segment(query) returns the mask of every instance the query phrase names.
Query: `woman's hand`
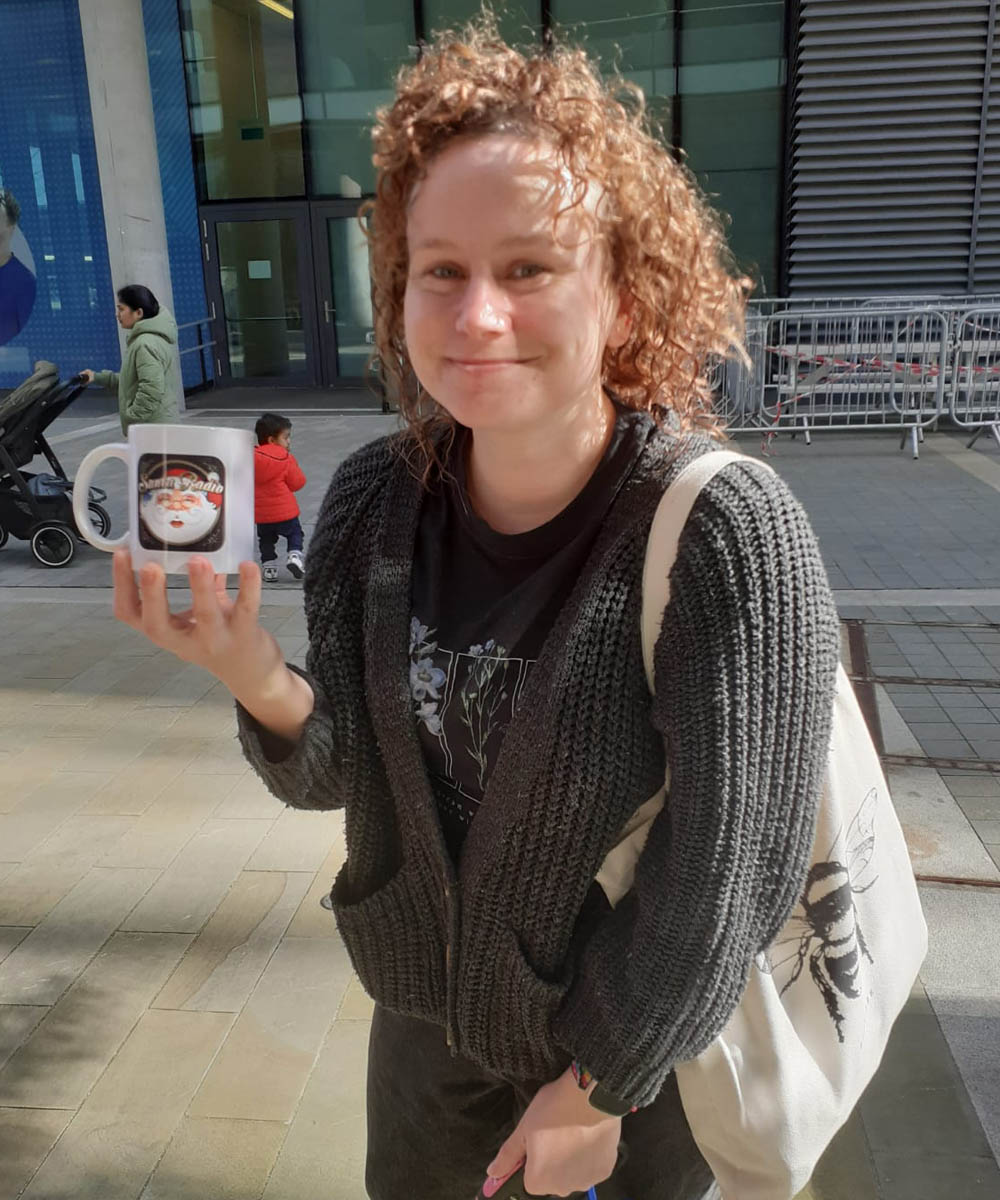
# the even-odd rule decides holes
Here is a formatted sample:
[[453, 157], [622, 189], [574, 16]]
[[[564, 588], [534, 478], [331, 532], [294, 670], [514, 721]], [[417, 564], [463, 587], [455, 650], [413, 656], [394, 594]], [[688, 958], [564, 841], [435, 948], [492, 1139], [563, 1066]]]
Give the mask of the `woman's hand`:
[[313, 708], [314, 698], [310, 685], [288, 669], [276, 640], [258, 622], [261, 592], [261, 572], [254, 562], [240, 564], [238, 595], [234, 601], [226, 593], [226, 575], [215, 575], [207, 559], [193, 557], [188, 568], [193, 607], [176, 615], [169, 610], [164, 569], [155, 564], [146, 564], [140, 571], [137, 585], [128, 551], [118, 549], [113, 556], [114, 616], [142, 633], [156, 645], [216, 676], [264, 727], [294, 743]]
[[88, 384], [92, 384], [96, 373], [91, 369], [83, 369], [78, 373], [80, 377], [85, 379]]
[[524, 1187], [530, 1194], [564, 1196], [586, 1190], [608, 1178], [614, 1170], [621, 1134], [621, 1118], [607, 1116], [590, 1106], [586, 1092], [580, 1089], [568, 1068], [561, 1076], [538, 1091], [513, 1132], [488, 1168], [488, 1176], [493, 1180], [504, 1180], [524, 1162]]

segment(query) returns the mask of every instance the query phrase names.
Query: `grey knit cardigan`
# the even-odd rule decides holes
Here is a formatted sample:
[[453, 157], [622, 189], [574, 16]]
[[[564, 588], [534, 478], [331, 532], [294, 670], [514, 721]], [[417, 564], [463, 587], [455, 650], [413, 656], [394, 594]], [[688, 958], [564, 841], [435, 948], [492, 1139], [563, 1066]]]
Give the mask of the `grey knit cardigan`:
[[[644, 675], [640, 634], [641, 580], [647, 534], [660, 496], [682, 465], [714, 444], [701, 436], [682, 441], [651, 429], [639, 461], [609, 509], [586, 564], [531, 672], [457, 866], [446, 851], [424, 765], [408, 683], [411, 565], [423, 489], [387, 438], [365, 446], [341, 465], [327, 494], [310, 548], [304, 596], [310, 641], [306, 667], [317, 701], [300, 740], [284, 758], [245, 712], [238, 712], [245, 755], [273, 793], [287, 804], [306, 809], [346, 808], [347, 860], [331, 891], [335, 916], [361, 982], [379, 1004], [441, 1025], [451, 1047], [490, 1071], [519, 1084], [553, 1078], [575, 1055], [619, 1097], [636, 1105], [650, 1103], [677, 1062], [696, 1056], [724, 1027], [744, 988], [754, 957], [783, 927], [805, 880], [827, 752], [839, 641], [836, 615], [815, 540], [801, 508], [778, 478], [748, 460], [728, 467], [703, 491], [689, 521], [671, 577], [672, 597], [655, 650], [656, 701], [651, 700]], [[672, 767], [669, 802], [654, 824], [630, 892], [579, 947], [571, 935], [588, 888], [629, 816], [662, 782], [665, 760]]]

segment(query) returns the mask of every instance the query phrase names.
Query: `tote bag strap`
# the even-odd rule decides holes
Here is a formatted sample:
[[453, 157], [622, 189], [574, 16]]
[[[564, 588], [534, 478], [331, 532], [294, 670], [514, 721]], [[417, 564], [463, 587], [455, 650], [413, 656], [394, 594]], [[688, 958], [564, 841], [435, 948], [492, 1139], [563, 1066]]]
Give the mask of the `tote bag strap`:
[[643, 592], [641, 626], [644, 665], [650, 692], [655, 694], [654, 679], [654, 649], [670, 598], [670, 573], [676, 560], [681, 534], [700, 492], [720, 470], [735, 461], [756, 461], [732, 450], [717, 450], [703, 454], [683, 468], [664, 493], [657, 508], [649, 533], [643, 573]]

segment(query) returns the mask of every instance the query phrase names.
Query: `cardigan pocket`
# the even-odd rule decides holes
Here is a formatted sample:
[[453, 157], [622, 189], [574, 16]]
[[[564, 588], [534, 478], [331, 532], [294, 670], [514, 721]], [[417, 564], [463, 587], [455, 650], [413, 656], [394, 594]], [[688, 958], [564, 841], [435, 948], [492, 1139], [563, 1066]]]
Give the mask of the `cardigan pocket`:
[[348, 899], [347, 866], [342, 867], [331, 892], [332, 912], [362, 986], [375, 1001], [391, 1010], [444, 1024], [446, 1015], [444, 924], [440, 898], [411, 863], [405, 863], [389, 881], [359, 900]]
[[[552, 1021], [568, 990], [568, 985], [543, 978], [530, 965], [513, 930], [507, 929], [501, 933], [499, 953], [492, 962], [483, 989], [473, 987], [467, 972], [460, 992], [460, 1026], [463, 1038], [463, 1049], [488, 1069], [514, 1082], [533, 1083], [553, 1078], [567, 1065], [568, 1057], [555, 1043], [552, 1033]], [[473, 1008], [472, 997], [480, 1000]]]

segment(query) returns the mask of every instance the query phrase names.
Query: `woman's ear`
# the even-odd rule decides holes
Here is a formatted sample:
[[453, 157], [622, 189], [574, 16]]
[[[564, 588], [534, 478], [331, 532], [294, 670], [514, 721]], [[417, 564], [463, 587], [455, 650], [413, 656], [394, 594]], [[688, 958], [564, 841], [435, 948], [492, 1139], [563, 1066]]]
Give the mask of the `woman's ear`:
[[612, 324], [607, 341], [608, 348], [616, 350], [622, 347], [629, 339], [632, 329], [632, 297], [623, 289], [619, 289], [617, 296], [617, 312]]

